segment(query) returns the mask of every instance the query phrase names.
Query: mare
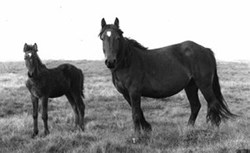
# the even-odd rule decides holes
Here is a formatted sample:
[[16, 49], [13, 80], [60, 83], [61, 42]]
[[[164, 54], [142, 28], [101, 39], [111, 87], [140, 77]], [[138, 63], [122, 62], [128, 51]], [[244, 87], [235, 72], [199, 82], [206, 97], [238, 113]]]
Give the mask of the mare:
[[132, 116], [135, 134], [140, 134], [141, 130], [148, 132], [152, 130], [151, 126], [145, 119], [141, 106], [141, 97], [162, 98], [168, 97], [178, 93], [184, 88], [191, 107], [191, 114], [188, 121], [189, 126], [194, 124], [201, 106], [198, 96], [198, 90], [200, 90], [208, 104], [206, 119], [213, 125], [219, 126], [222, 120], [226, 120], [236, 115], [230, 112], [221, 92], [217, 70], [216, 61], [213, 53], [211, 50], [191, 41], [187, 41], [161, 48], [150, 50], [144, 47], [135, 40], [124, 37], [122, 31], [119, 26], [119, 21], [116, 17], [114, 24], [106, 24], [104, 17], [101, 22], [101, 30], [99, 35], [103, 45], [103, 50], [105, 57], [105, 64], [111, 70], [113, 84], [116, 88], [123, 96], [132, 108]]
[[42, 102], [42, 117], [44, 125], [44, 135], [49, 134], [48, 123], [47, 125], [48, 115], [48, 99], [63, 96], [61, 95], [66, 95], [66, 96], [72, 107], [75, 115], [75, 127], [79, 126], [84, 131], [84, 116], [85, 106], [83, 102], [82, 98], [84, 98], [83, 90], [84, 82], [84, 76], [81, 70], [70, 64], [62, 64], [55, 68], [49, 69], [43, 64], [39, 57], [37, 53], [38, 50], [36, 42], [34, 45], [28, 45], [25, 43], [23, 51], [24, 51], [25, 55], [24, 57], [26, 66], [28, 70], [28, 80], [26, 81], [26, 85], [31, 95], [31, 99], [33, 106], [33, 113], [34, 129], [32, 137], [35, 137], [38, 133], [38, 104], [39, 98]]

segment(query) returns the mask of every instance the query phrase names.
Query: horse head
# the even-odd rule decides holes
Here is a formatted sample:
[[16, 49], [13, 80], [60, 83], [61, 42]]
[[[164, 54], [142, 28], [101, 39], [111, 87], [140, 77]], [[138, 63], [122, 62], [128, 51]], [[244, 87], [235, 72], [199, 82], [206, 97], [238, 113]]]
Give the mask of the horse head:
[[25, 62], [26, 68], [27, 66], [29, 76], [32, 76], [34, 72], [38, 70], [39, 64], [41, 64], [41, 62], [37, 54], [38, 49], [37, 46], [36, 42], [34, 45], [29, 45], [25, 43], [23, 51], [24, 51], [25, 55], [24, 56]]
[[117, 64], [117, 60], [119, 52], [122, 46], [123, 32], [119, 29], [119, 20], [120, 19], [116, 18], [114, 24], [106, 24], [106, 22], [104, 18], [103, 18], [101, 22], [102, 29], [99, 35], [103, 43], [103, 50], [105, 57], [105, 63], [107, 67], [111, 69], [115, 68], [116, 64]]

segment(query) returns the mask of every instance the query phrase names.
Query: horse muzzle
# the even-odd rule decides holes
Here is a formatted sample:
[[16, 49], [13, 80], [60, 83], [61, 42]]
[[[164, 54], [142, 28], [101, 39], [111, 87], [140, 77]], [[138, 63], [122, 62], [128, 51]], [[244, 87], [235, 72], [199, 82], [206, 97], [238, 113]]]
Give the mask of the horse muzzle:
[[110, 69], [115, 68], [116, 62], [116, 60], [115, 59], [111, 60], [106, 59], [105, 61], [105, 65]]

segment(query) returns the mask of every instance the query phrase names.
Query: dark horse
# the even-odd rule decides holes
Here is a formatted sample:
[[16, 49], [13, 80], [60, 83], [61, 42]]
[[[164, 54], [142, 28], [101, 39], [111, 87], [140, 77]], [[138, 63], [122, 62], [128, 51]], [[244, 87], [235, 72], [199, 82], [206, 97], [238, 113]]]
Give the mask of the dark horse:
[[84, 116], [85, 106], [82, 99], [84, 97], [83, 92], [84, 75], [81, 70], [70, 64], [63, 64], [57, 67], [58, 68], [49, 69], [43, 64], [39, 57], [37, 53], [38, 50], [36, 42], [34, 45], [29, 45], [25, 44], [24, 47], [25, 59], [25, 63], [28, 70], [28, 79], [26, 83], [26, 87], [27, 87], [31, 95], [31, 100], [33, 105], [33, 109], [34, 129], [32, 137], [36, 136], [38, 133], [38, 123], [37, 119], [38, 115], [38, 100], [40, 99], [42, 102], [42, 117], [44, 124], [44, 135], [50, 134], [49, 133], [47, 121], [48, 117], [48, 98], [53, 98], [65, 95], [70, 103], [72, 107], [75, 114], [75, 125], [80, 127], [83, 131], [84, 127]]
[[102, 19], [101, 24], [102, 28], [99, 35], [103, 43], [103, 51], [105, 55], [105, 65], [111, 70], [113, 83], [117, 90], [121, 92], [132, 108], [132, 115], [135, 133], [139, 134], [142, 128], [145, 131], [151, 131], [151, 125], [146, 121], [141, 108], [141, 96], [155, 98], [162, 98], [171, 96], [179, 92], [184, 89], [190, 103], [191, 109], [191, 113], [188, 124], [193, 126], [201, 106], [198, 96], [198, 89], [202, 92], [208, 104], [207, 121], [211, 121], [212, 124], [219, 126], [222, 120], [235, 116], [229, 110], [226, 103], [223, 98], [220, 88], [216, 66], [216, 61], [213, 52], [208, 48], [206, 48], [191, 41], [187, 41], [177, 44], [157, 49], [149, 50], [134, 40], [123, 37], [123, 33], [119, 26], [119, 21], [116, 17], [114, 24], [106, 24], [105, 19]]

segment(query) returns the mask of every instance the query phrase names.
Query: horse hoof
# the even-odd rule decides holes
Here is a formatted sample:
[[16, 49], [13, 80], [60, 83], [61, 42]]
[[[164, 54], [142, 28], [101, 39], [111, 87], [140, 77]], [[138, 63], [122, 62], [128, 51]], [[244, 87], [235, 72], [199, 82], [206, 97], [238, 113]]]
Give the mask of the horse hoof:
[[31, 137], [32, 139], [36, 137], [38, 135], [38, 131], [36, 131], [32, 133]]
[[33, 133], [31, 136], [32, 140], [33, 139], [38, 135]]
[[45, 137], [51, 133], [49, 131], [45, 131], [43, 135], [43, 137]]

